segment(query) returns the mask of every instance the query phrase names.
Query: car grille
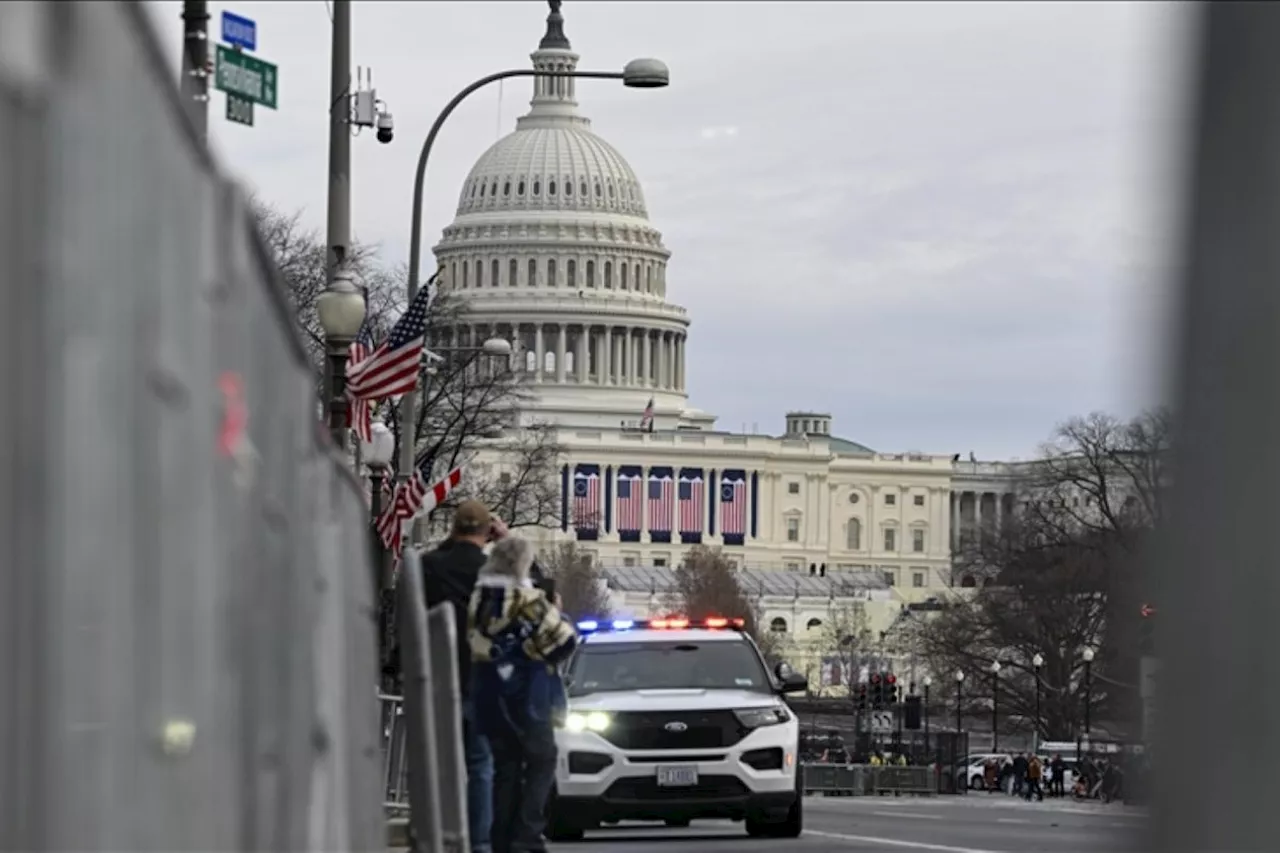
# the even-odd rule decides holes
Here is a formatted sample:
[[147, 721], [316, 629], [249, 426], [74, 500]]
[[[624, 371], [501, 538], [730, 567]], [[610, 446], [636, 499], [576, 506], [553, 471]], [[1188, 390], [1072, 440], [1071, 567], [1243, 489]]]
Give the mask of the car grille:
[[619, 779], [608, 788], [603, 797], [606, 802], [618, 803], [639, 801], [644, 802], [667, 800], [728, 799], [745, 796], [750, 792], [738, 778], [730, 776], [703, 776], [696, 786], [682, 787], [659, 787], [655, 777], [639, 777]]
[[[662, 750], [711, 749], [731, 746], [743, 739], [747, 732], [740, 724], [731, 710], [718, 711], [624, 712], [613, 714], [608, 728], [602, 735], [619, 748], [629, 750]], [[667, 728], [672, 723], [684, 724], [684, 731], [673, 731]]]

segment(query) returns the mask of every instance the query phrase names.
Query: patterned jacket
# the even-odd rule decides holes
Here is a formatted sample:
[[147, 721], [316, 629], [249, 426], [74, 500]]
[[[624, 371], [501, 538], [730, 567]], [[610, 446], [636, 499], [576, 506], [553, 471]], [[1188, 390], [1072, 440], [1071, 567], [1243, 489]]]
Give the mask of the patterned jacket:
[[573, 626], [547, 598], [541, 590], [517, 584], [509, 578], [485, 576], [479, 579], [471, 598], [468, 617], [468, 634], [472, 657], [472, 696], [482, 730], [491, 735], [514, 728], [518, 731], [531, 724], [555, 723], [566, 703], [557, 667], [576, 649], [578, 638]]

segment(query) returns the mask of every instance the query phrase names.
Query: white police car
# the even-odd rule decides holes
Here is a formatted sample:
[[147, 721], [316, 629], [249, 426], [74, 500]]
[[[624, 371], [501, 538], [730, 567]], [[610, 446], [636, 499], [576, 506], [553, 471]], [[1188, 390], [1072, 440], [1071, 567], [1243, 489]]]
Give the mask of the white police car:
[[750, 836], [795, 837], [802, 833], [803, 779], [798, 771], [799, 725], [781, 695], [806, 689], [806, 679], [782, 664], [772, 674], [755, 644], [741, 629], [742, 620], [710, 619], [700, 622], [674, 618], [643, 621], [583, 622], [578, 625], [582, 640], [567, 670], [569, 709], [565, 727], [556, 733], [559, 752], [554, 792], [548, 806], [547, 838], [572, 841], [601, 824], [624, 820], [661, 821], [679, 827], [701, 817], [742, 820]]

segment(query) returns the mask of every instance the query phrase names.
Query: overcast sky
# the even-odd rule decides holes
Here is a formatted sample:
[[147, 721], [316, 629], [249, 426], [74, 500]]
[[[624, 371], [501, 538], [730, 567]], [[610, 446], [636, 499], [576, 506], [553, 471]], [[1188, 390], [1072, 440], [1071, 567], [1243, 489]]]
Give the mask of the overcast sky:
[[[668, 297], [690, 310], [689, 381], [691, 404], [720, 415], [720, 429], [780, 431], [785, 409], [830, 410], [837, 433], [884, 451], [977, 452], [981, 458], [1025, 457], [1066, 416], [1100, 409], [1129, 414], [1157, 394], [1177, 206], [1190, 7], [1154, 3], [641, 3], [568, 1], [565, 29], [585, 69], [617, 69], [634, 56], [662, 57], [673, 69], [670, 89], [635, 92], [605, 81], [579, 83], [581, 108], [630, 161], [644, 185], [649, 214], [672, 251]], [[412, 178], [421, 141], [439, 109], [467, 82], [498, 69], [526, 66], [544, 28], [545, 2], [359, 2], [354, 3], [353, 62], [373, 68], [375, 85], [396, 118], [396, 141], [381, 146], [368, 131], [353, 141], [353, 222], [357, 238], [380, 244], [392, 264], [407, 258]], [[222, 7], [257, 20], [260, 56], [280, 66], [280, 110], [258, 109], [253, 128], [227, 124], [220, 92], [211, 101], [211, 138], [226, 164], [269, 202], [324, 228], [330, 21], [324, 0], [212, 5], [211, 38], [216, 39]], [[426, 245], [433, 245], [453, 215], [462, 182], [473, 161], [527, 109], [532, 82], [517, 80], [477, 93], [452, 116], [434, 149], [427, 178]], [[159, 30], [176, 68], [181, 41], [180, 1], [151, 0]]]

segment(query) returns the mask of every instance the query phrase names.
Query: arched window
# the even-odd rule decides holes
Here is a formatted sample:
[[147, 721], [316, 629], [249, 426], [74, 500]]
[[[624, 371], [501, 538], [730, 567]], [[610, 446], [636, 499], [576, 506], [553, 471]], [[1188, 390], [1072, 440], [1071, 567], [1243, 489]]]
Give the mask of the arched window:
[[555, 196], [557, 193], [557, 181], [553, 179], [548, 181], [548, 194], [551, 196]]
[[528, 275], [527, 284], [531, 287], [536, 287], [537, 271], [536, 259], [530, 259], [528, 263]]
[[547, 279], [547, 287], [558, 287], [557, 266], [557, 262], [554, 258], [548, 260]]
[[775, 617], [770, 624], [770, 631], [776, 633], [786, 633], [789, 628], [785, 619], [781, 617]]
[[495, 287], [499, 286], [500, 280], [500, 268], [498, 259], [493, 259], [491, 263], [491, 273], [490, 286]]
[[555, 374], [556, 370], [556, 366], [555, 362], [556, 354], [555, 350], [549, 350], [544, 353], [543, 366], [544, 373], [549, 374]]
[[518, 274], [518, 262], [514, 259], [509, 260], [508, 281], [508, 287], [517, 286]]
[[641, 265], [637, 262], [634, 266], [634, 270], [633, 287], [639, 292], [641, 285]]
[[458, 265], [456, 261], [451, 263], [449, 279], [450, 286], [454, 288], [458, 287]]
[[566, 286], [572, 288], [577, 287], [577, 274], [576, 261], [572, 259], [567, 261], [566, 272]]
[[532, 187], [532, 195], [536, 197], [540, 195], [540, 191], [541, 187], [540, 180], [534, 179]]
[[486, 186], [481, 182], [479, 186], [479, 194], [480, 198], [484, 198], [485, 194]]
[[573, 185], [571, 179], [566, 179], [564, 183], [564, 194], [571, 197], [573, 194]]
[[975, 578], [971, 575], [964, 575], [961, 580], [961, 587], [966, 588], [973, 588], [977, 586]]
[[619, 266], [619, 277], [620, 281], [619, 286], [621, 290], [628, 290], [628, 267], [626, 263], [621, 263]]
[[648, 265], [646, 265], [645, 284], [645, 288], [646, 292], [653, 293], [653, 269], [651, 264]]
[[525, 351], [524, 366], [525, 371], [531, 373], [536, 371], [537, 367], [537, 361], [536, 352], [532, 349], [528, 349]]
[[518, 182], [517, 189], [517, 195], [522, 197], [525, 193], [525, 182], [523, 179]]
[[862, 530], [861, 520], [857, 518], [849, 518], [847, 526], [847, 541], [846, 546], [848, 550], [858, 551], [862, 548], [861, 542]]
[[511, 192], [511, 185], [510, 181], [505, 181], [503, 189], [503, 196], [506, 197], [510, 196]]
[[589, 259], [586, 263], [586, 286], [589, 288], [596, 288], [595, 262]]
[[585, 198], [588, 194], [588, 186], [586, 180], [582, 179], [580, 182], [580, 195]]
[[482, 261], [478, 260], [475, 263], [475, 285], [478, 289], [483, 286], [484, 267]]
[[604, 264], [603, 274], [604, 282], [604, 288], [608, 289], [612, 289], [613, 285], [613, 271], [612, 262], [606, 261]]
[[822, 619], [812, 618], [808, 620], [808, 621], [806, 626], [808, 630], [814, 630], [823, 626]]
[[463, 275], [462, 280], [462, 288], [466, 289], [469, 285], [469, 273], [470, 265], [465, 260], [462, 264], [462, 271]]

